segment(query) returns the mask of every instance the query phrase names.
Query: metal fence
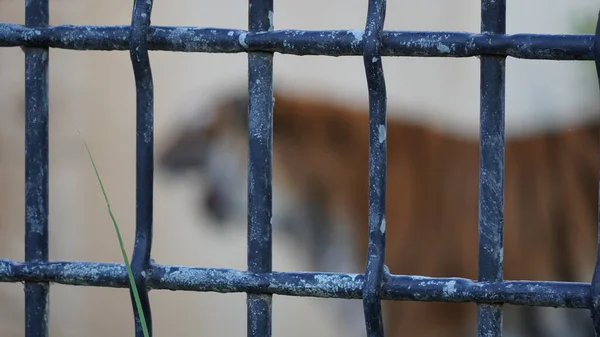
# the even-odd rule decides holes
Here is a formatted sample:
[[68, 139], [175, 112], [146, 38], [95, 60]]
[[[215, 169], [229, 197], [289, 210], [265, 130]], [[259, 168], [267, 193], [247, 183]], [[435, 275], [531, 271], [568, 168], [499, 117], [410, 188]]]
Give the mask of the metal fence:
[[[501, 336], [502, 303], [590, 309], [597, 337], [600, 333], [600, 269], [597, 265], [592, 283], [502, 281], [505, 63], [506, 56], [528, 59], [595, 60], [600, 79], [600, 45], [595, 44], [600, 28], [593, 35], [570, 35], [506, 34], [506, 0], [481, 0], [481, 33], [383, 31], [386, 0], [369, 0], [365, 30], [307, 31], [291, 30], [273, 31], [273, 0], [249, 0], [249, 31], [210, 28], [150, 26], [152, 0], [135, 0], [131, 26], [49, 26], [49, 0], [27, 0], [25, 26], [12, 23], [0, 23], [0, 47], [25, 46], [26, 84], [26, 182], [26, 215], [25, 262], [0, 259], [0, 282], [25, 282], [26, 337], [48, 336], [48, 302], [49, 282], [73, 285], [125, 288], [129, 286], [125, 264], [48, 261], [48, 79], [49, 47], [79, 50], [129, 50], [137, 88], [136, 229], [132, 268], [151, 333], [151, 319], [148, 290], [155, 289], [222, 292], [246, 292], [248, 297], [248, 337], [271, 336], [271, 294], [336, 298], [363, 298], [367, 336], [384, 336], [380, 300], [410, 300], [478, 303], [478, 336]], [[369, 180], [369, 241], [366, 273], [357, 275], [334, 273], [272, 273], [272, 240], [270, 219], [272, 210], [272, 172], [273, 52], [301, 55], [363, 55], [369, 94], [370, 117]], [[381, 56], [454, 57], [481, 56], [481, 87], [479, 257], [479, 281], [460, 278], [428, 278], [389, 274], [384, 265], [385, 238], [386, 152], [386, 93]], [[249, 72], [248, 243], [248, 271], [153, 264], [151, 260], [153, 191], [153, 84], [148, 50], [215, 53], [248, 53]], [[136, 336], [143, 336], [138, 314], [134, 305]], [[443, 292], [451, 284], [456, 292]]]

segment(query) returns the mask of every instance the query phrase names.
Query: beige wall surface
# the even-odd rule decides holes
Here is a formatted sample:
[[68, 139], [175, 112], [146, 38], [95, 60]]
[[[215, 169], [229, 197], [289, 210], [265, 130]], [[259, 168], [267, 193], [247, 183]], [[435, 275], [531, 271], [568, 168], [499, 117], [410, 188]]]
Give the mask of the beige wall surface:
[[[91, 148], [128, 247], [132, 247], [135, 216], [135, 86], [128, 52], [85, 52], [52, 49], [50, 53], [50, 259], [121, 262], [118, 245], [95, 177], [78, 132], [84, 136]], [[426, 115], [409, 117], [441, 120], [444, 126], [475, 134], [478, 126], [479, 59], [387, 58], [384, 62], [390, 107], [405, 105], [425, 109]], [[592, 67], [573, 62], [507, 60], [507, 132], [515, 133], [582, 118], [581, 107], [597, 104], [597, 81]], [[241, 231], [225, 235], [214, 232], [194, 209], [194, 191], [187, 180], [169, 181], [156, 172], [153, 258], [159, 263], [245, 269], [246, 235]], [[181, 121], [210, 104], [215, 94], [244, 86], [247, 74], [246, 54], [227, 55], [151, 52], [155, 90], [156, 150], [160, 150]], [[23, 116], [24, 58], [20, 48], [0, 48], [0, 86], [0, 257], [23, 260], [24, 214]], [[155, 336], [245, 336], [245, 295], [155, 291], [151, 293]], [[50, 324], [52, 336], [133, 336], [132, 312], [126, 290], [52, 285]], [[338, 99], [366, 104], [367, 94], [362, 58], [302, 57], [276, 54], [275, 63], [276, 87], [319, 93]], [[422, 0], [418, 1], [388, 1], [386, 30], [440, 30], [479, 31], [479, 0]], [[275, 0], [275, 29], [363, 29], [367, 0]], [[597, 12], [599, 0], [508, 0], [508, 33], [570, 33], [575, 15]], [[171, 0], [155, 2], [152, 18], [153, 25], [187, 25], [245, 29], [247, 25], [247, 0]], [[284, 297], [274, 297], [273, 328], [274, 336], [341, 336], [345, 334], [321, 300]], [[131, 0], [51, 0], [51, 24], [113, 25], [130, 23]], [[23, 293], [21, 284], [0, 284], [0, 337], [23, 336]], [[300, 247], [295, 247], [278, 236], [274, 243], [274, 270], [301, 270], [307, 266]], [[24, 23], [24, 1], [0, 0], [0, 22]]]

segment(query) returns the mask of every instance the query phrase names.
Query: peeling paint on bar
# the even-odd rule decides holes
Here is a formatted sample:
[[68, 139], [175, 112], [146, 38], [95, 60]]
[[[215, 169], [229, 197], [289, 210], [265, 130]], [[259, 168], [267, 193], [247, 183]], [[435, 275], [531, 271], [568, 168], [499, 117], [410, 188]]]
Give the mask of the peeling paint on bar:
[[[479, 208], [478, 231], [479, 244], [478, 265], [478, 281], [501, 282], [503, 278], [504, 194], [504, 175], [505, 101], [505, 78], [506, 56], [485, 55], [480, 58], [480, 133], [479, 160]], [[506, 34], [506, 0], [481, 0], [481, 32], [487, 35]], [[503, 306], [499, 304], [481, 304], [477, 306], [478, 320], [478, 337], [502, 337]]]
[[385, 125], [379, 125], [379, 131], [378, 138], [380, 143], [383, 143], [386, 139], [386, 129]]
[[[508, 56], [525, 59], [570, 60], [593, 60], [593, 35], [504, 34], [492, 35], [481, 33], [451, 32], [383, 31], [381, 56], [444, 57], [470, 57], [482, 55]], [[364, 47], [364, 30], [340, 30], [318, 31], [280, 30], [265, 32], [250, 32], [238, 29], [185, 27], [151, 26], [149, 30], [148, 49], [182, 52], [223, 53], [238, 53], [250, 51], [262, 51], [298, 55], [349, 56], [362, 56]], [[0, 47], [47, 45], [53, 48], [80, 50], [129, 50], [128, 42], [129, 26], [83, 26], [63, 25], [44, 28], [27, 28], [21, 25], [10, 23], [0, 23]]]
[[[364, 274], [294, 272], [290, 273], [276, 272], [260, 274], [231, 269], [211, 268], [165, 265], [154, 265], [146, 278], [146, 284], [152, 289], [226, 293], [259, 292], [288, 296], [299, 296], [327, 298], [361, 299], [364, 281]], [[462, 278], [436, 278], [421, 276], [387, 275], [384, 280], [381, 296], [382, 300], [404, 300], [457, 302], [508, 303], [518, 305], [575, 308], [588, 308], [590, 283], [529, 281], [479, 282]], [[46, 263], [26, 263], [0, 259], [0, 282], [17, 282], [47, 280], [53, 283], [69, 285], [122, 288], [129, 287], [124, 264], [107, 263], [58, 261]], [[453, 291], [445, 293], [449, 288]]]
[[387, 100], [386, 85], [382, 61], [382, 41], [386, 10], [386, 0], [369, 0], [365, 29], [366, 35], [363, 35], [364, 54], [363, 59], [368, 90], [369, 104], [369, 138], [368, 161], [369, 165], [368, 178], [369, 189], [368, 194], [368, 204], [369, 208], [368, 221], [368, 244], [366, 270], [364, 278], [363, 293], [363, 304], [367, 337], [384, 337], [384, 327], [381, 302], [382, 283], [386, 275], [384, 262], [386, 243], [385, 223], [386, 205], [386, 182], [387, 160], [386, 124]]
[[[44, 263], [48, 261], [49, 251], [49, 149], [49, 50], [47, 46], [37, 46], [33, 48], [24, 48], [25, 60], [25, 91], [25, 148], [25, 196], [24, 200], [25, 214], [25, 260], [29, 262]], [[25, 337], [39, 337], [48, 336], [49, 285], [45, 279], [37, 282], [25, 282], [24, 288], [25, 300]], [[30, 27], [44, 27], [49, 25], [49, 0], [30, 0], [25, 2], [25, 24]]]
[[152, 0], [135, 0], [128, 39], [132, 68], [135, 80], [136, 98], [136, 202], [134, 247], [131, 262], [131, 269], [140, 303], [140, 308], [137, 307], [132, 288], [130, 291], [131, 301], [135, 318], [135, 337], [144, 337], [145, 333], [141, 323], [140, 309], [144, 316], [149, 336], [151, 337], [153, 332], [151, 309], [148, 293], [149, 289], [146, 286], [147, 270], [151, 268], [151, 255], [153, 224], [153, 215], [154, 133], [154, 87], [147, 38], [150, 25], [153, 4]]
[[[273, 112], [273, 53], [251, 52], [247, 55], [248, 63], [248, 122], [247, 191], [248, 209], [247, 226], [248, 230], [247, 239], [247, 267], [249, 272], [263, 275], [272, 271], [272, 198]], [[247, 337], [270, 337], [272, 332], [272, 294], [262, 291], [247, 294]], [[274, 22], [273, 5], [273, 0], [250, 0], [248, 11], [248, 28], [250, 32], [259, 34], [273, 29]], [[239, 42], [242, 46], [247, 48], [253, 41], [242, 31]], [[263, 280], [262, 285], [269, 286]]]

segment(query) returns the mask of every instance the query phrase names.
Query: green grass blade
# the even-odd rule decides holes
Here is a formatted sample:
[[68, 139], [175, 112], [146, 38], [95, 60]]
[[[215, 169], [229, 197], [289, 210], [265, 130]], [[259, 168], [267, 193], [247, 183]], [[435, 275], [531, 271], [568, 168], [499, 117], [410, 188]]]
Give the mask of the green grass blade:
[[132, 289], [136, 304], [137, 310], [140, 316], [141, 323], [143, 331], [145, 337], [149, 337], [149, 334], [147, 326], [138, 291], [135, 282], [126, 251], [123, 242], [118, 225], [111, 208], [110, 203], [101, 179], [94, 161], [90, 151], [86, 142], [83, 140], [86, 150], [90, 159], [103, 194], [104, 196], [106, 205], [116, 233], [121, 251], [127, 271], [129, 279], [130, 284]]

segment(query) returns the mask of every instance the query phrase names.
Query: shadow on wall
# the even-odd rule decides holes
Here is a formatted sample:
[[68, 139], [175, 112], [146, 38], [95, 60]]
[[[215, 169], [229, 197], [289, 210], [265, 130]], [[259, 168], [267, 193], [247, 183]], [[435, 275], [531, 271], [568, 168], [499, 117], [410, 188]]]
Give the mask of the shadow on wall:
[[[94, 156], [128, 247], [132, 247], [135, 216], [135, 93], [133, 76], [128, 52], [84, 52], [52, 49], [50, 55], [50, 227], [50, 260], [67, 260], [122, 262], [118, 247], [99, 187], [78, 133], [84, 136]], [[390, 104], [411, 104], [423, 106], [434, 115], [410, 117], [437, 120], [451, 128], [468, 127], [463, 132], [473, 132], [478, 126], [478, 95], [479, 67], [477, 59], [387, 59], [385, 63]], [[245, 232], [236, 232], [226, 236], [215, 234], [205, 227], [194, 209], [194, 192], [185, 181], [167, 186], [157, 171], [155, 194], [155, 213], [153, 256], [158, 263], [245, 269]], [[185, 116], [210, 105], [212, 97], [234, 83], [245, 83], [247, 70], [246, 55], [195, 54], [152, 52], [151, 58], [155, 87], [156, 152], [160, 151], [164, 140]], [[1, 257], [23, 260], [24, 187], [22, 103], [24, 83], [23, 53], [20, 48], [1, 48], [0, 82], [0, 187]], [[596, 90], [594, 77], [581, 79], [574, 62], [538, 62], [510, 60], [507, 75], [507, 129], [517, 131], [538, 126], [539, 116], [540, 96], [548, 106], [590, 104], [581, 96], [584, 89]], [[245, 296], [155, 291], [151, 293], [155, 336], [194, 336], [200, 329], [205, 336], [245, 336]], [[133, 323], [127, 290], [55, 286], [51, 290], [51, 336], [133, 336]], [[285, 79], [286, 88], [301, 91], [327, 92], [332, 99], [366, 101], [367, 94], [361, 57], [330, 58], [275, 55], [276, 86]], [[397, 1], [389, 2], [386, 29], [479, 31], [479, 4], [474, 1], [423, 0], [417, 4]], [[367, 4], [365, 0], [302, 1], [275, 1], [275, 28], [280, 29], [363, 29]], [[247, 2], [240, 0], [181, 0], [155, 3], [153, 25], [193, 25], [245, 29], [247, 25]], [[292, 337], [310, 335], [343, 336], [343, 332], [327, 312], [326, 300], [275, 297], [273, 334]], [[130, 23], [131, 1], [51, 0], [51, 24], [113, 25]], [[0, 284], [0, 336], [24, 336], [23, 293], [21, 284]], [[509, 31], [559, 33], [569, 29], [565, 19], [544, 22], [532, 21], [530, 15], [542, 0], [521, 3], [526, 9], [509, 6]], [[302, 270], [306, 263], [287, 241], [275, 237], [274, 270]], [[1, 0], [0, 21], [23, 23], [24, 7], [22, 0]], [[560, 0], [549, 17], [565, 15], [570, 0]], [[556, 116], [555, 121], [562, 122], [568, 116]], [[561, 81], [547, 80], [560, 75]]]

